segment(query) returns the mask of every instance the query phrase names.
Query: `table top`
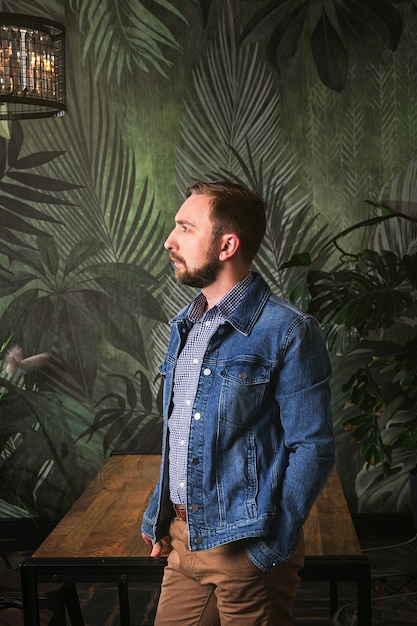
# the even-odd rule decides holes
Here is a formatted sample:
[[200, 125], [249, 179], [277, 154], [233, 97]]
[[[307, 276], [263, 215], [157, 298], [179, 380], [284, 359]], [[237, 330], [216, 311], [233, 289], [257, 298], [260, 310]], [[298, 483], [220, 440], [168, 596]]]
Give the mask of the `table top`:
[[362, 551], [350, 513], [338, 472], [334, 469], [328, 480], [324, 489], [316, 501], [304, 526], [304, 532], [306, 544], [306, 555], [312, 556], [317, 555], [325, 555], [362, 556]]
[[161, 458], [159, 454], [116, 454], [111, 456], [97, 476], [75, 503], [33, 555], [33, 557], [134, 557], [149, 556], [149, 548], [141, 538], [141, 525], [143, 514], [157, 479]]
[[[94, 480], [35, 552], [32, 558], [133, 557], [149, 556], [149, 548], [141, 538], [141, 521], [158, 476], [161, 458], [159, 454], [127, 454], [113, 454]], [[316, 502], [304, 527], [306, 546], [306, 555], [358, 555], [362, 553], [336, 469], [332, 474], [324, 490]]]

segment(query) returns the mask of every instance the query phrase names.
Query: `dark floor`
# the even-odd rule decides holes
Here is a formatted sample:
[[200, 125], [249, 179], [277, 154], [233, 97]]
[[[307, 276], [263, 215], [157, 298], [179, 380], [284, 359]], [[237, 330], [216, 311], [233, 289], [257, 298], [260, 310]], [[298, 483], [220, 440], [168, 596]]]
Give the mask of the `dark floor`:
[[[77, 586], [78, 593], [85, 622], [85, 626], [120, 626], [117, 585], [82, 584]], [[321, 583], [303, 582], [295, 602], [294, 615], [294, 626], [330, 626], [328, 583]], [[158, 597], [158, 589], [143, 590], [132, 584], [129, 588], [130, 605], [132, 625], [139, 626], [151, 626], [153, 622], [153, 616]], [[349, 583], [345, 583], [339, 586], [339, 607], [355, 600], [356, 590], [355, 586]], [[24, 550], [15, 550], [9, 553], [13, 566], [17, 565], [21, 560], [30, 555], [35, 547], [25, 546]], [[378, 541], [383, 545], [388, 542], [401, 541], [404, 537], [394, 538], [390, 535], [389, 539], [379, 536]], [[407, 584], [409, 589], [417, 592], [417, 579]], [[375, 544], [375, 540], [370, 542], [365, 539], [362, 543], [364, 548]], [[415, 624], [417, 625], [417, 606]]]

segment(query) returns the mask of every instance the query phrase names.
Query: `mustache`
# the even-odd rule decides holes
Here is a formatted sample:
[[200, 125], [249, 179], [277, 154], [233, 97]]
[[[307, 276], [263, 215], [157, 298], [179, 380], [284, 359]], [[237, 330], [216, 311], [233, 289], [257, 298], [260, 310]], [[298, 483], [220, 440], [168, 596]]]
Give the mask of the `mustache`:
[[173, 261], [177, 261], [183, 263], [184, 263], [184, 259], [183, 258], [172, 253], [170, 255], [170, 260]]

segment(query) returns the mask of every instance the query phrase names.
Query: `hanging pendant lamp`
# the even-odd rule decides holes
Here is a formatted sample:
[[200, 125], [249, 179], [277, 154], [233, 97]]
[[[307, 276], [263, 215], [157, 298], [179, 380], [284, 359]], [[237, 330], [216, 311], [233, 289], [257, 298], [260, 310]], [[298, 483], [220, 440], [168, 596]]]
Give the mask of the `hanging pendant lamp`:
[[39, 17], [9, 13], [0, 13], [0, 35], [1, 39], [0, 56], [0, 120], [11, 119], [36, 119], [63, 115], [67, 112], [65, 84], [65, 30], [62, 25]]

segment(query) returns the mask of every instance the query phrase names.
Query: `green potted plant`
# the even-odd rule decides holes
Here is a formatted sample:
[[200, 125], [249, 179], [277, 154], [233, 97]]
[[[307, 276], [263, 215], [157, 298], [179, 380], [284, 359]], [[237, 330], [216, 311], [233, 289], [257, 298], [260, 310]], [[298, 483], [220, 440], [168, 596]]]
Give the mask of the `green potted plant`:
[[[347, 431], [351, 439], [359, 445], [360, 454], [365, 461], [363, 470], [358, 474], [355, 485], [359, 510], [399, 510], [409, 503], [409, 476], [416, 466], [417, 440], [417, 219], [407, 214], [393, 211], [391, 207], [379, 205], [381, 214], [357, 224], [329, 239], [319, 253], [313, 259], [307, 251], [291, 259], [283, 268], [299, 266], [309, 297], [307, 308], [322, 324], [330, 349], [334, 356], [336, 379], [342, 381], [341, 390], [345, 395], [345, 404], [335, 424]], [[359, 229], [366, 229], [365, 243], [356, 254], [343, 248], [344, 237]], [[397, 231], [405, 228], [409, 231], [406, 246], [394, 246], [388, 235], [393, 223]], [[320, 256], [328, 251], [333, 248], [332, 263], [327, 263], [326, 270], [320, 269]], [[376, 245], [375, 229], [385, 229], [385, 236], [377, 239], [385, 245]]]

